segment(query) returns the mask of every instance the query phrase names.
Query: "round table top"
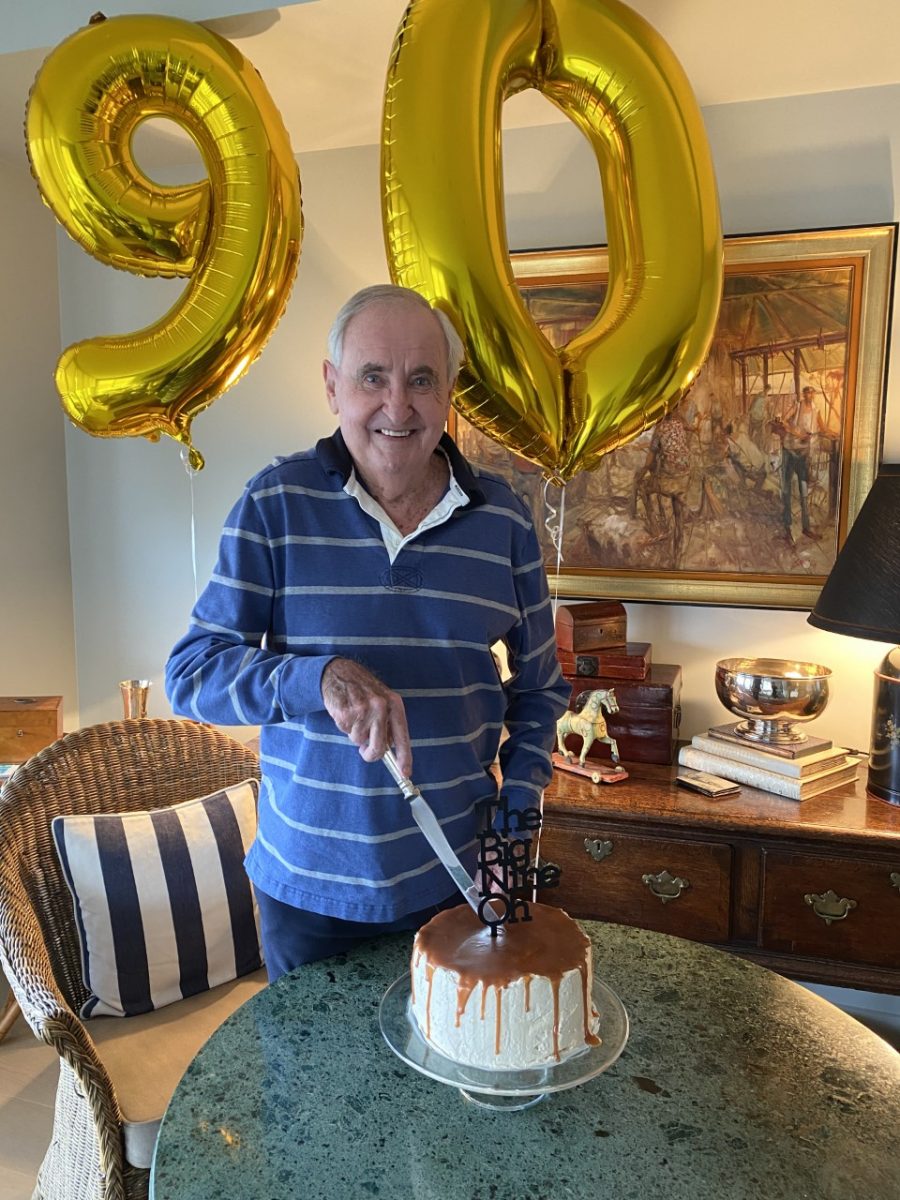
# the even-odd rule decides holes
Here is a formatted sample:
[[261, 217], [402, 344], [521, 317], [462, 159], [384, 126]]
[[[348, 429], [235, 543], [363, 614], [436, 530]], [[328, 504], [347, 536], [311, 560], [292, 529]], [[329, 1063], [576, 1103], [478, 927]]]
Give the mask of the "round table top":
[[305, 966], [255, 996], [227, 1021], [201, 1050], [180, 1082], [161, 1126], [152, 1176], [153, 1200], [294, 1200], [298, 1196], [343, 1200], [350, 1196], [424, 1200], [534, 1200], [591, 1197], [646, 1200], [898, 1200], [900, 1185], [896, 1132], [900, 1124], [900, 1055], [857, 1021], [800, 986], [736, 956], [665, 935], [614, 925], [580, 922], [593, 940], [595, 973], [621, 997], [630, 1015], [631, 1034], [621, 1058], [606, 1073], [519, 1112], [489, 1111], [466, 1102], [457, 1090], [410, 1069], [386, 1045], [377, 1025], [380, 1000], [389, 984], [408, 969], [410, 935], [385, 938], [341, 956]]

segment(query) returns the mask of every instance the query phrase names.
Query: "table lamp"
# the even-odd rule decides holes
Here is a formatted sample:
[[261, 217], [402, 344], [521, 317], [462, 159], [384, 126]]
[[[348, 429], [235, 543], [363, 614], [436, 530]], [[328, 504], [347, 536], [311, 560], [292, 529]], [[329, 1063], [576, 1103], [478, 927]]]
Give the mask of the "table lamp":
[[[831, 632], [883, 642], [900, 642], [900, 464], [883, 464], [852, 526], [808, 620], [810, 624]], [[867, 789], [871, 795], [900, 806], [900, 645], [894, 645], [875, 672], [874, 703]]]

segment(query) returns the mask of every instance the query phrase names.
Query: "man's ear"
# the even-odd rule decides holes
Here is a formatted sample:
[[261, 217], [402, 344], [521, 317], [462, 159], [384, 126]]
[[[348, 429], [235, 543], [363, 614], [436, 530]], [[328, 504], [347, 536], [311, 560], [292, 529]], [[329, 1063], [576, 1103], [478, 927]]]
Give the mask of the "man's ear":
[[335, 366], [327, 359], [323, 361], [323, 378], [325, 383], [325, 387], [327, 400], [330, 410], [333, 414], [337, 414], [338, 410], [338, 406], [336, 396], [336, 382], [337, 372]]

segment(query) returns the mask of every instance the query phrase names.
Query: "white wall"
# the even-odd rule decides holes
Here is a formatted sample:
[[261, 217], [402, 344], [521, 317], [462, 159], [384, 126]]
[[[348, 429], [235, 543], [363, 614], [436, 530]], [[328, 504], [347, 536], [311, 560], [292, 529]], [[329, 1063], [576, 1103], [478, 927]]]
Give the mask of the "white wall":
[[59, 348], [59, 298], [53, 219], [40, 203], [37, 190], [24, 162], [0, 161], [0, 362], [3, 366], [0, 406], [0, 555], [3, 559], [0, 592], [0, 695], [63, 695], [67, 725], [77, 720], [77, 696], [66, 490], [64, 418], [52, 379]]
[[[3, 53], [38, 47], [54, 46], [88, 21], [92, 11], [86, 6], [74, 6], [71, 0], [43, 0], [38, 4], [27, 4], [11, 0], [3, 7], [4, 26], [0, 38]], [[106, 18], [138, 12], [177, 16], [185, 19], [198, 21], [254, 12], [271, 8], [271, 0], [163, 0], [143, 0], [138, 8], [128, 0], [105, 0], [102, 10]], [[306, 0], [281, 0], [281, 6], [306, 2]]]
[[[190, 484], [175, 445], [130, 439], [99, 441], [70, 427], [66, 435], [82, 724], [119, 714], [117, 679], [142, 674], [157, 680], [149, 711], [161, 716], [167, 709], [160, 682], [167, 651], [184, 628], [193, 596]], [[300, 270], [287, 311], [265, 352], [243, 381], [196, 419], [193, 434], [208, 463], [194, 481], [198, 570], [202, 581], [212, 566], [219, 526], [247, 477], [274, 455], [308, 445], [332, 427], [322, 396], [320, 365], [328, 325], [336, 308], [356, 287], [388, 278], [381, 233], [376, 146], [309, 154], [300, 159], [306, 227]], [[744, 233], [897, 220], [900, 147], [900, 86], [722, 106], [705, 111], [718, 177], [726, 233]], [[803, 613], [628, 604], [630, 636], [652, 642], [655, 661], [680, 663], [684, 669], [684, 733], [692, 733], [724, 718], [712, 686], [714, 663], [722, 655], [765, 655], [820, 660], [834, 669], [832, 699], [815, 732], [857, 747], [868, 746], [871, 673], [884, 648], [812, 630]], [[504, 139], [509, 240], [515, 249], [602, 242], [604, 230], [597, 169], [574, 127], [564, 124], [509, 132]], [[133, 330], [157, 317], [178, 293], [175, 285], [132, 279], [97, 265], [70, 243], [59, 239], [63, 345], [91, 333]], [[900, 395], [894, 385], [887, 408], [885, 458], [900, 458]]]

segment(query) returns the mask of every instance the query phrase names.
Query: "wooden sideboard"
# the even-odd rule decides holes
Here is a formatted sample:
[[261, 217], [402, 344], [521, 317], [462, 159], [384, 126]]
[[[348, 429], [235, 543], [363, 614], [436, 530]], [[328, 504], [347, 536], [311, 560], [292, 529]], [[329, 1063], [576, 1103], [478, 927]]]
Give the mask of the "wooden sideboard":
[[557, 771], [545, 794], [541, 857], [562, 867], [560, 887], [542, 892], [542, 901], [561, 905], [574, 917], [605, 920], [659, 931], [729, 949], [788, 976], [808, 981], [900, 993], [900, 809], [865, 794], [863, 764], [857, 782], [799, 803], [744, 786], [739, 795], [715, 801], [675, 786], [676, 766], [626, 764], [629, 780], [609, 786]]

